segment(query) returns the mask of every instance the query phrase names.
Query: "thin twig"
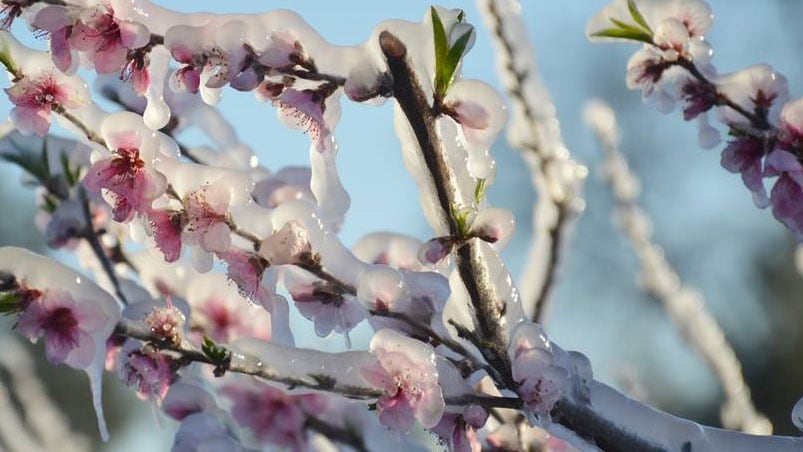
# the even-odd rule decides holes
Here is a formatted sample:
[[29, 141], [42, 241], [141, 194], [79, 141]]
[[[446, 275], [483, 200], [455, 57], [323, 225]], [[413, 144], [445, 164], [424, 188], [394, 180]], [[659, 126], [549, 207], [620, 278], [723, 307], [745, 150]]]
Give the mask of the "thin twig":
[[111, 261], [105, 251], [93, 226], [92, 216], [89, 203], [86, 192], [83, 186], [78, 186], [78, 196], [85, 222], [85, 228], [83, 232], [82, 237], [86, 239], [103, 269], [114, 289], [117, 297], [124, 305], [128, 305], [128, 300], [122, 291], [120, 283]]
[[510, 137], [511, 144], [519, 149], [530, 168], [533, 184], [538, 196], [533, 208], [533, 234], [524, 272], [520, 281], [522, 298], [526, 311], [537, 324], [543, 322], [552, 290], [556, 282], [561, 261], [561, 255], [572, 222], [584, 207], [579, 195], [586, 169], [573, 160], [560, 135], [559, 126], [549, 94], [538, 78], [532, 49], [526, 37], [525, 25], [520, 13], [521, 6], [514, 0], [480, 0], [480, 8], [497, 44], [497, 64], [502, 81], [514, 106]]

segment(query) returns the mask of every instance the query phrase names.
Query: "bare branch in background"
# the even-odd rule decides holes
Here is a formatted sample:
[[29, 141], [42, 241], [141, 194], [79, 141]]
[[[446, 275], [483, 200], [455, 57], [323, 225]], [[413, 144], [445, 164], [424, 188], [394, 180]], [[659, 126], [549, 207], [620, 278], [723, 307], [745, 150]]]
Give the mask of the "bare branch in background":
[[0, 373], [5, 377], [0, 380], [0, 445], [10, 451], [56, 450], [68, 452], [89, 450], [88, 438], [71, 430], [69, 423], [65, 415], [54, 404], [38, 376], [30, 355], [17, 339], [5, 335], [2, 339], [3, 344], [0, 350]]
[[498, 73], [512, 103], [508, 140], [511, 145], [520, 151], [530, 170], [533, 184], [538, 196], [533, 209], [533, 234], [524, 271], [519, 281], [524, 307], [533, 320], [540, 323], [543, 319], [547, 303], [556, 280], [562, 253], [573, 221], [584, 208], [581, 192], [587, 169], [575, 161], [563, 141], [554, 106], [547, 90], [538, 76], [533, 49], [527, 36], [524, 20], [520, 14], [521, 6], [516, 0], [478, 0], [478, 7], [495, 40]]
[[587, 105], [584, 113], [587, 122], [594, 132], [604, 152], [604, 177], [611, 187], [617, 203], [616, 215], [623, 231], [629, 239], [640, 261], [643, 283], [647, 292], [661, 303], [664, 309], [689, 345], [700, 355], [721, 383], [726, 399], [720, 414], [723, 426], [756, 434], [772, 434], [772, 425], [768, 419], [756, 410], [751, 399], [750, 391], [743, 377], [740, 363], [733, 349], [726, 340], [724, 333], [714, 317], [706, 310], [704, 297], [697, 290], [683, 285], [678, 275], [665, 258], [663, 249], [652, 241], [651, 223], [647, 214], [638, 204], [640, 182], [630, 170], [626, 160], [619, 149], [619, 136], [615, 115], [612, 109], [602, 101], [592, 101]]

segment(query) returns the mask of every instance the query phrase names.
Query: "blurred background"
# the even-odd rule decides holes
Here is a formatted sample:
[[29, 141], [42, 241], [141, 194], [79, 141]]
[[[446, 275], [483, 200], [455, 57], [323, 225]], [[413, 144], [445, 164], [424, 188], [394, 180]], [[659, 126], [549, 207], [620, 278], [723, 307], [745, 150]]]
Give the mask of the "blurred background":
[[[642, 103], [640, 93], [627, 90], [624, 83], [626, 63], [635, 45], [591, 45], [584, 36], [585, 22], [608, 1], [552, 1], [522, 1], [541, 76], [552, 93], [568, 148], [590, 171], [585, 188], [586, 206], [568, 245], [546, 325], [550, 337], [564, 348], [581, 351], [591, 359], [596, 377], [620, 388], [636, 382], [647, 402], [665, 411], [711, 425], [718, 425], [722, 396], [717, 381], [683, 341], [658, 304], [639, 289], [637, 263], [630, 245], [617, 230], [612, 217], [613, 198], [600, 177], [598, 147], [582, 120], [582, 106], [593, 96], [610, 102], [618, 114], [624, 138], [622, 148], [643, 184], [642, 203], [654, 220], [654, 235], [685, 283], [700, 290], [742, 362], [758, 410], [769, 416], [779, 434], [794, 434], [789, 411], [803, 393], [803, 280], [792, 262], [796, 242], [768, 211], [757, 210], [740, 179], [719, 167], [719, 151], [702, 151], [697, 144], [695, 124], [684, 123], [680, 114], [661, 115]], [[416, 188], [405, 171], [392, 126], [390, 104], [379, 108], [346, 103], [338, 130], [340, 174], [353, 200], [341, 237], [349, 245], [368, 232], [383, 230], [407, 233], [426, 240], [431, 233], [419, 209]], [[793, 98], [803, 93], [803, 61], [798, 57], [803, 38], [803, 3], [793, 0], [710, 0], [716, 22], [709, 38], [715, 50], [714, 63], [721, 72], [730, 72], [755, 63], [769, 63], [788, 78]], [[256, 12], [268, 7], [295, 9], [331, 43], [346, 45], [361, 43], [377, 23], [391, 17], [419, 22], [431, 3], [417, 0], [373, 4], [356, 0], [329, 2], [286, 0], [272, 2], [184, 0], [164, 2], [174, 9], [221, 12]], [[252, 95], [226, 90], [220, 107], [237, 126], [238, 134], [258, 152], [263, 163], [271, 169], [307, 162], [308, 137], [280, 126], [271, 107], [253, 101]], [[95, 450], [167, 450], [175, 426], [170, 420], [156, 421], [149, 405], [142, 403], [112, 375], [107, 376], [104, 397], [113, 439], [107, 444], [94, 443]], [[499, 175], [488, 193], [492, 204], [513, 209], [518, 222], [516, 237], [503, 253], [514, 276], [522, 270], [531, 229], [531, 209], [535, 196], [523, 159], [501, 139], [494, 149]], [[35, 212], [33, 192], [19, 186], [19, 170], [7, 164], [0, 166], [0, 245], [24, 246], [40, 252], [48, 252], [32, 225]], [[94, 441], [97, 436], [85, 375], [65, 367], [55, 368], [43, 363], [41, 346], [33, 348], [38, 368], [58, 406], [64, 408], [72, 426]], [[473, 2], [445, 1], [440, 5], [463, 8], [478, 30], [476, 44], [465, 60], [464, 77], [484, 80], [499, 88], [490, 38]], [[14, 33], [33, 46], [44, 49], [46, 42], [33, 40], [23, 24], [15, 24]], [[320, 339], [303, 337], [304, 344], [342, 346], [342, 338]], [[5, 97], [0, 102], [0, 117], [5, 117], [11, 107]], [[0, 335], [0, 354], [10, 338]], [[2, 333], [11, 334], [8, 320]]]

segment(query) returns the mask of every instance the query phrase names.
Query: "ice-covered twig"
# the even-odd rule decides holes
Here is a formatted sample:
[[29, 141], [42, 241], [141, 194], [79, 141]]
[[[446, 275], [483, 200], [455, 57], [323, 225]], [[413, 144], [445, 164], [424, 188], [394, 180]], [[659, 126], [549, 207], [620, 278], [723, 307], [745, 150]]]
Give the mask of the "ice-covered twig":
[[551, 291], [556, 281], [563, 249], [571, 230], [572, 222], [585, 206], [581, 196], [582, 184], [587, 172], [586, 168], [575, 161], [563, 142], [554, 106], [547, 90], [538, 76], [533, 49], [527, 36], [525, 25], [520, 12], [522, 6], [515, 0], [478, 0], [478, 6], [495, 40], [498, 73], [513, 104], [508, 136], [511, 145], [520, 150], [530, 169], [533, 184], [538, 196], [533, 209], [533, 234], [525, 268], [519, 282], [525, 311], [537, 322], [542, 321]]
[[687, 342], [703, 359], [721, 383], [726, 399], [721, 411], [722, 424], [726, 427], [757, 434], [771, 434], [772, 426], [766, 417], [757, 412], [752, 402], [749, 389], [743, 377], [740, 363], [717, 321], [706, 309], [703, 296], [694, 289], [683, 285], [678, 275], [666, 260], [662, 249], [652, 241], [650, 219], [638, 204], [639, 180], [630, 170], [624, 157], [619, 149], [619, 138], [616, 120], [613, 110], [602, 101], [593, 101], [586, 106], [585, 113], [586, 120], [597, 136], [605, 155], [604, 169], [606, 181], [610, 184], [617, 201], [617, 216], [623, 230], [630, 240], [641, 263], [643, 280], [646, 290], [660, 302]]

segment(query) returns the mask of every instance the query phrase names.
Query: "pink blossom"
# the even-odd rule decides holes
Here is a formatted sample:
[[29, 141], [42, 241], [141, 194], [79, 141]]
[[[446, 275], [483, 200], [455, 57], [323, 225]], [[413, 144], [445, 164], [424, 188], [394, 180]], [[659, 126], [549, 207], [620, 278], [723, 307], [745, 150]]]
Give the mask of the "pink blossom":
[[485, 208], [478, 213], [473, 222], [471, 228], [471, 233], [483, 240], [490, 243], [493, 243], [500, 248], [509, 242], [515, 230], [515, 218], [510, 210], [502, 208]]
[[274, 106], [278, 107], [279, 118], [288, 126], [302, 130], [309, 135], [319, 148], [323, 148], [323, 143], [330, 133], [324, 118], [325, 104], [326, 99], [321, 92], [309, 89], [301, 90], [287, 88], [282, 91], [278, 98], [273, 101]]
[[163, 255], [166, 262], [175, 262], [180, 256], [182, 246], [181, 235], [184, 220], [182, 212], [163, 209], [153, 209], [148, 212], [147, 217], [156, 246]]
[[251, 450], [242, 446], [233, 432], [228, 415], [220, 410], [210, 410], [210, 411], [194, 413], [189, 415], [183, 419], [180, 427], [175, 436], [171, 451], [178, 452], [223, 451], [232, 452], [250, 452]]
[[506, 115], [504, 103], [494, 89], [482, 82], [475, 80], [462, 80], [452, 83], [443, 100], [443, 113], [447, 115], [460, 125], [459, 134], [462, 143], [470, 149], [477, 149], [483, 152], [493, 144], [506, 121]]
[[[737, 72], [718, 77], [716, 83], [717, 90], [732, 102], [746, 111], [759, 117], [765, 117], [770, 124], [778, 121], [781, 108], [789, 99], [788, 83], [785, 77], [766, 64], [758, 64], [743, 69]], [[729, 106], [720, 106], [718, 110], [721, 121], [730, 127], [737, 130], [748, 130], [754, 126], [749, 119]]]
[[82, 181], [88, 190], [98, 193], [102, 190], [106, 190], [114, 200], [113, 219], [119, 222], [127, 222], [137, 213], [144, 214], [150, 211], [151, 202], [164, 191], [166, 184], [165, 177], [150, 167], [154, 151], [148, 147], [155, 144], [141, 136], [139, 131], [127, 131], [106, 134], [106, 144], [112, 149], [111, 156], [95, 162]]
[[730, 141], [722, 152], [721, 165], [727, 170], [734, 173], [740, 173], [745, 186], [752, 192], [754, 201], [758, 207], [765, 208], [770, 204], [763, 181], [763, 158], [765, 154], [767, 145], [763, 139], [746, 135], [737, 137]]
[[445, 413], [438, 424], [431, 429], [432, 432], [439, 436], [442, 443], [447, 445], [449, 451], [460, 452], [479, 452], [483, 449], [477, 434], [475, 427], [467, 423], [463, 417], [459, 415], [451, 413]]
[[[713, 14], [710, 7], [705, 1], [699, 0], [635, 0], [635, 5], [647, 23], [657, 34], [661, 23], [668, 20], [674, 21], [682, 26], [688, 38], [701, 38], [705, 36], [713, 24]], [[632, 18], [628, 8], [628, 0], [614, 0], [589, 20], [586, 31], [590, 35], [600, 30], [610, 28], [614, 19], [637, 27]], [[590, 37], [594, 40], [602, 40], [611, 38]]]
[[127, 353], [125, 360], [120, 364], [119, 376], [127, 385], [135, 387], [139, 398], [143, 400], [153, 400], [160, 402], [165, 396], [171, 383], [175, 378], [172, 360], [164, 354], [154, 351], [134, 350]]
[[77, 58], [74, 57], [74, 53], [69, 42], [69, 38], [72, 34], [73, 28], [78, 19], [73, 12], [73, 11], [64, 6], [56, 5], [49, 5], [39, 10], [30, 23], [31, 27], [49, 34], [49, 40], [50, 52], [54, 63], [59, 70], [65, 73], [73, 73], [77, 65]]
[[270, 341], [271, 336], [270, 325], [270, 317], [262, 307], [252, 304], [240, 294], [237, 289], [226, 283], [225, 276], [218, 274], [208, 274], [193, 279], [187, 290], [186, 298], [192, 309], [191, 319], [193, 326], [193, 330], [208, 336], [218, 343], [228, 343], [235, 339], [242, 337], [252, 337]]
[[235, 249], [231, 249], [224, 252], [218, 253], [218, 257], [228, 265], [227, 274], [228, 278], [235, 283], [241, 293], [245, 298], [259, 303], [263, 303], [269, 299], [268, 293], [261, 284], [263, 274], [268, 265], [261, 257], [253, 253]]
[[91, 7], [84, 10], [69, 36], [69, 44], [80, 51], [86, 52], [87, 57], [94, 65], [97, 73], [111, 73], [122, 69], [126, 64], [128, 58], [129, 50], [141, 48], [149, 42], [151, 36], [143, 24], [122, 20], [115, 16], [111, 5], [104, 4]]
[[539, 326], [529, 322], [522, 322], [514, 329], [509, 347], [509, 353], [512, 364], [512, 377], [519, 385], [517, 392], [522, 399], [527, 409], [540, 417], [548, 416], [554, 405], [563, 395], [564, 389], [568, 382], [569, 374], [566, 369], [556, 364], [553, 350], [551, 344]]
[[228, 225], [229, 217], [228, 209], [230, 198], [228, 194], [229, 188], [220, 183], [202, 186], [186, 195], [183, 200], [185, 225], [182, 235], [185, 243], [191, 246], [196, 245], [206, 252], [221, 252], [227, 250], [231, 244], [231, 231]]
[[455, 245], [455, 240], [450, 237], [436, 237], [426, 242], [419, 248], [418, 257], [419, 261], [423, 264], [438, 264], [450, 255]]
[[293, 220], [288, 222], [280, 229], [261, 242], [259, 250], [259, 254], [268, 261], [270, 265], [291, 265], [300, 263], [304, 258], [309, 259], [312, 255], [312, 251], [307, 232], [300, 222]]
[[371, 340], [370, 351], [376, 357], [376, 361], [362, 368], [361, 373], [368, 382], [383, 390], [384, 394], [377, 401], [380, 422], [387, 427], [403, 432], [410, 430], [416, 420], [424, 428], [436, 427], [442, 416], [445, 408], [445, 403], [439, 383], [434, 351], [430, 346], [421, 342], [404, 336], [390, 329], [383, 329], [376, 332]]
[[160, 339], [176, 345], [180, 345], [185, 321], [185, 317], [183, 313], [172, 304], [169, 298], [167, 298], [167, 305], [153, 308], [144, 318], [143, 321], [150, 329], [153, 335]]
[[298, 451], [306, 450], [307, 441], [305, 429], [305, 422], [310, 415], [320, 416], [326, 408], [325, 399], [320, 395], [288, 395], [281, 390], [267, 385], [253, 383], [249, 384], [226, 385], [221, 389], [221, 393], [232, 401], [231, 413], [238, 425], [251, 431], [258, 441], [263, 443]]
[[92, 337], [93, 332], [104, 327], [106, 318], [102, 313], [97, 311], [92, 304], [74, 300], [70, 293], [54, 289], [44, 292], [39, 299], [29, 304], [18, 320], [17, 329], [22, 335], [35, 342], [42, 336], [45, 340], [45, 350], [48, 361], [53, 364], [65, 363], [76, 368], [86, 368], [90, 366], [95, 355], [96, 347]]
[[285, 274], [285, 285], [302, 316], [314, 322], [316, 335], [324, 338], [333, 332], [340, 333], [347, 333], [368, 316], [367, 311], [356, 298], [350, 295], [339, 293], [325, 285], [321, 283], [314, 282], [289, 270]]
[[79, 97], [77, 90], [70, 83], [60, 83], [52, 72], [45, 72], [34, 76], [26, 76], [5, 90], [10, 100], [15, 106], [10, 115], [17, 129], [24, 134], [29, 134], [33, 132], [40, 136], [44, 136], [49, 130], [51, 119], [51, 112], [54, 107], [61, 107], [69, 109], [75, 109], [81, 107], [85, 101]]

